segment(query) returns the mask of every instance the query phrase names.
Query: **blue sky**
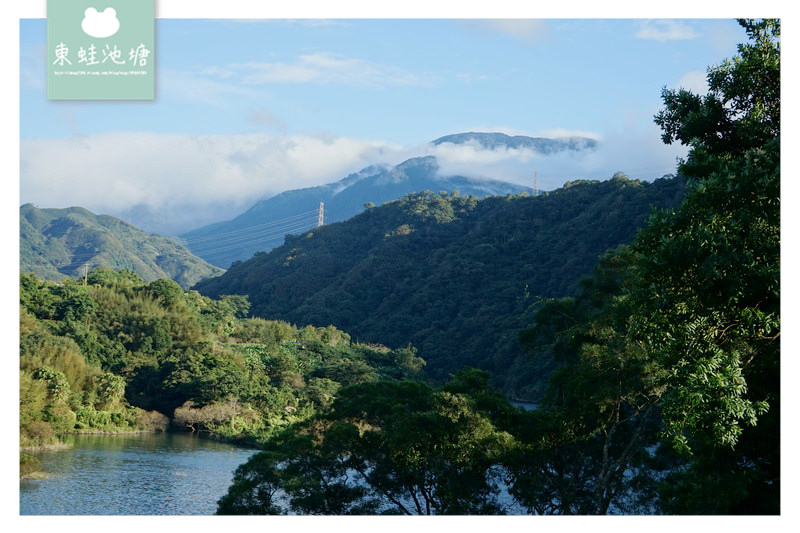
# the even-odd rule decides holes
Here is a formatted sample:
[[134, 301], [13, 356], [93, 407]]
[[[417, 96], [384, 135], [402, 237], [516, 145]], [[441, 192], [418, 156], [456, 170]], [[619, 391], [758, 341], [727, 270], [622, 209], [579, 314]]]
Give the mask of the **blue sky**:
[[[681, 86], [704, 93], [705, 68], [733, 55], [744, 34], [733, 19], [301, 19], [297, 20], [161, 19], [156, 20], [156, 99], [149, 102], [47, 101], [44, 77], [46, 27], [43, 18], [20, 21], [20, 199], [46, 208], [80, 205], [94, 211], [120, 216], [145, 206], [174, 217], [176, 232], [234, 216], [260, 199], [286, 190], [336, 181], [371, 164], [396, 164], [415, 155], [434, 154], [439, 158], [442, 174], [459, 174], [531, 184], [533, 172], [538, 172], [540, 186], [547, 191], [573, 179], [607, 179], [617, 170], [636, 178], [653, 179], [674, 171], [676, 158], [686, 152], [681, 146], [663, 146], [652, 116], [661, 108], [660, 88]], [[476, 146], [442, 152], [426, 144], [439, 136], [465, 131], [492, 131], [539, 136], [585, 135], [599, 140], [599, 149], [589, 155], [546, 157], [524, 151], [488, 151]]]
[[598, 132], [651, 123], [653, 111], [659, 107], [661, 86], [678, 84], [687, 74], [699, 72], [733, 54], [743, 34], [733, 20], [517, 20], [495, 21], [439, 20], [362, 20], [248, 21], [159, 19], [157, 23], [157, 96], [154, 102], [70, 102], [46, 101], [43, 90], [45, 20], [21, 21], [21, 138], [47, 138], [125, 130], [197, 134], [239, 134], [263, 131], [312, 134], [327, 134], [411, 144], [473, 127], [502, 128], [532, 133], [558, 129]]
[[[284, 139], [335, 137], [351, 141], [348, 146], [371, 141], [409, 148], [446, 133], [485, 126], [534, 133], [554, 128], [593, 132], [618, 148], [585, 175], [600, 177], [611, 167], [633, 173], [632, 167], [673, 167], [674, 153], [654, 149], [659, 143], [651, 115], [660, 108], [660, 87], [677, 85], [684, 76], [696, 83], [705, 68], [735, 54], [735, 45], [744, 35], [731, 19], [698, 21], [681, 19], [676, 31], [650, 31], [651, 39], [638, 38], [640, 20], [546, 21], [544, 32], [536, 32], [536, 24], [488, 28], [478, 23], [448, 23], [427, 34], [410, 31], [391, 34], [365, 23], [350, 26], [293, 24], [157, 19], [158, 66], [170, 71], [158, 71], [157, 101], [148, 104], [46, 103], [43, 79], [44, 21], [28, 22], [19, 19], [44, 16], [45, 1], [8, 3], [0, 34], [8, 56], [19, 52], [19, 101], [14, 83], [5, 83], [3, 163], [6, 171], [4, 245], [13, 254], [19, 245], [17, 201], [33, 201], [42, 207], [91, 206], [98, 212], [112, 210], [95, 191], [111, 198], [102, 180], [116, 180], [115, 200], [154, 201], [137, 197], [123, 188], [126, 182], [139, 191], [164, 183], [164, 194], [191, 191], [195, 197], [184, 202], [200, 211], [211, 206], [209, 198], [230, 193], [209, 186], [220, 178], [201, 175], [201, 186], [191, 188], [177, 171], [188, 164], [176, 147], [190, 136], [203, 136], [207, 144], [227, 142], [235, 149], [238, 132], [263, 132], [280, 148]], [[202, 70], [245, 60], [295, 64], [300, 56], [317, 52], [337, 54], [417, 74], [440, 74], [433, 88], [391, 85], [358, 92], [319, 81], [245, 86], [233, 79], [214, 78]], [[656, 9], [656, 16], [695, 16], [788, 15], [788, 3], [731, 0], [723, 4], [682, 1], [658, 4], [616, 7], [610, 12], [621, 17]], [[791, 98], [784, 103], [784, 137], [790, 131], [782, 166], [787, 179], [782, 182], [783, 270], [797, 272], [797, 183], [793, 153], [795, 113]], [[231, 16], [230, 5], [239, 16], [275, 16], [302, 3], [260, 2], [260, 11], [238, 0], [157, 0], [160, 17]], [[154, 178], [144, 188], [136, 183], [150, 177], [136, 170], [115, 176], [102, 167], [106, 177], [91, 176], [101, 156], [114, 160], [121, 151], [137, 161], [152, 161]], [[333, 173], [307, 171], [302, 180], [279, 180], [262, 175], [261, 185], [230, 201], [231, 209], [245, 206], [250, 198], [281, 186], [339, 178]], [[795, 23], [791, 16], [783, 21], [784, 93], [796, 94], [796, 47], [792, 48]], [[542, 8], [535, 3], [495, 1], [478, 16], [538, 15]], [[17, 268], [12, 260], [4, 265], [2, 292], [8, 317], [18, 312]], [[44, 160], [69, 141], [82, 145], [84, 160], [65, 167], [56, 157], [31, 174], [31, 160]], [[559, 16], [607, 16], [608, 3], [571, 2], [555, 8]], [[364, 14], [363, 6], [342, 11], [343, 1], [324, 3], [312, 16]], [[3, 389], [10, 396], [4, 405], [14, 405], [17, 384], [10, 357]], [[797, 275], [782, 279], [783, 302], [797, 302]], [[13, 320], [5, 321], [5, 350], [13, 354], [18, 336]], [[413, 16], [451, 16], [452, 10], [432, 10], [416, 1]], [[180, 87], [198, 89], [201, 83], [214, 98], [201, 104]], [[798, 344], [791, 325], [785, 329], [784, 345], [789, 354]], [[333, 166], [336, 172], [359, 165], [366, 158], [351, 157]], [[783, 318], [789, 325], [798, 323], [794, 306], [787, 304]], [[787, 413], [796, 410], [796, 394], [788, 394], [782, 399]], [[167, 150], [154, 156], [153, 141], [172, 140]], [[783, 360], [786, 379], [796, 374], [794, 358]], [[723, 524], [728, 529], [751, 527], [750, 522], [734, 519]], [[788, 454], [783, 467], [790, 474], [797, 472], [796, 461]], [[782, 434], [787, 443], [794, 441], [796, 430], [790, 424]], [[7, 517], [17, 515], [16, 501], [8, 497]], [[266, 43], [255, 46], [243, 36], [255, 35]], [[18, 416], [15, 409], [6, 409], [9, 424]], [[462, 17], [471, 3], [461, 1], [458, 13]], [[140, 140], [132, 150], [129, 140], [134, 132]], [[375, 38], [366, 44], [358, 41], [371, 33]], [[465, 75], [444, 79], [444, 71]], [[10, 442], [8, 456], [17, 452]], [[14, 79], [14, 68], [4, 79]], [[14, 119], [19, 109], [19, 128]]]

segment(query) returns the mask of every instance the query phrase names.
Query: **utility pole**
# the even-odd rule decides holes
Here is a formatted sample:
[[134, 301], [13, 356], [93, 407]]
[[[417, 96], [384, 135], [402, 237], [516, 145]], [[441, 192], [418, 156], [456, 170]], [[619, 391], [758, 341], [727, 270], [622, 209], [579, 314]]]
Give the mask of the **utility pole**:
[[538, 196], [539, 194], [538, 173], [538, 169], [535, 169], [534, 175], [534, 179], [533, 192], [534, 196]]
[[324, 223], [324, 203], [320, 201], [318, 219], [317, 223], [317, 227], [321, 227]]

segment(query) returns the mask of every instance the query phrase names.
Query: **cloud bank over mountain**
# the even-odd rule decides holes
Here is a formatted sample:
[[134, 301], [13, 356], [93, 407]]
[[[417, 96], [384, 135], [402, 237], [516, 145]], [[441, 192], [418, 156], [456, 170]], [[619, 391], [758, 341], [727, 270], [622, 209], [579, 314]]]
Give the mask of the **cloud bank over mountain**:
[[[384, 141], [317, 135], [263, 134], [229, 135], [195, 135], [119, 132], [60, 139], [36, 139], [21, 141], [21, 203], [33, 203], [40, 207], [60, 207], [81, 206], [96, 212], [119, 216], [131, 210], [149, 209], [169, 213], [182, 231], [237, 214], [257, 201], [284, 191], [330, 183], [370, 165], [395, 165], [411, 157], [426, 155], [436, 155], [442, 176], [455, 175], [502, 180], [531, 186], [534, 171], [538, 171], [540, 188], [545, 190], [559, 187], [564, 181], [584, 178], [603, 179], [620, 170], [635, 178], [653, 179], [674, 171], [676, 157], [683, 154], [682, 148], [663, 145], [654, 126], [650, 131], [628, 131], [594, 135], [598, 145], [592, 150], [566, 151], [545, 155], [524, 147], [495, 146], [487, 147], [476, 142], [450, 143], [401, 146]], [[570, 132], [557, 132], [563, 137]]]
[[21, 200], [43, 207], [65, 207], [79, 205], [97, 212], [119, 213], [132, 207], [145, 205], [157, 209], [177, 208], [194, 210], [217, 209], [223, 205], [234, 211], [259, 199], [289, 189], [311, 186], [340, 179], [343, 175], [386, 158], [387, 153], [397, 151], [387, 143], [337, 137], [269, 135], [260, 134], [228, 136], [135, 133], [124, 132], [79, 137], [67, 139], [27, 140], [21, 142]]

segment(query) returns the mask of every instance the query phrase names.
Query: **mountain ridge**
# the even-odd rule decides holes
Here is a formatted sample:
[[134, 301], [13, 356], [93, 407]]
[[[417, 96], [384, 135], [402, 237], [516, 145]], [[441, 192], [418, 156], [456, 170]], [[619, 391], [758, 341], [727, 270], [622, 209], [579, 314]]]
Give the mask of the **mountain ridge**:
[[[532, 192], [531, 188], [499, 179], [473, 178], [457, 175], [442, 176], [436, 155], [420, 155], [408, 159], [396, 165], [371, 165], [348, 175], [339, 181], [313, 187], [286, 191], [257, 202], [247, 210], [231, 220], [213, 223], [178, 235], [192, 252], [218, 267], [226, 268], [232, 263], [249, 259], [255, 252], [268, 251], [282, 244], [284, 235], [313, 228], [318, 222], [311, 212], [324, 202], [325, 222], [343, 221], [360, 212], [365, 204], [380, 204], [397, 199], [406, 194], [428, 190], [458, 191], [463, 194], [481, 197]], [[428, 144], [433, 147], [445, 145], [478, 144], [484, 149], [492, 150], [500, 148], [531, 150], [546, 156], [559, 152], [593, 150], [597, 145], [597, 140], [577, 136], [557, 138], [532, 137], [491, 132], [466, 132], [439, 137]], [[229, 242], [224, 237], [233, 234], [241, 238]], [[272, 233], [260, 233], [273, 228], [270, 222], [277, 222]], [[279, 221], [304, 223], [276, 225]]]
[[422, 192], [367, 210], [346, 221], [331, 224], [288, 238], [282, 246], [231, 267], [223, 276], [205, 280], [194, 287], [204, 295], [241, 294], [249, 296], [253, 315], [301, 324], [332, 325], [350, 332], [354, 339], [397, 347], [412, 343], [428, 363], [429, 376], [440, 381], [463, 366], [474, 366], [492, 372], [505, 392], [519, 398], [536, 396], [546, 372], [521, 356], [516, 333], [529, 322], [532, 306], [541, 299], [569, 296], [582, 276], [590, 273], [599, 255], [608, 249], [630, 241], [651, 212], [651, 207], [671, 208], [679, 204], [685, 187], [682, 178], [662, 178], [650, 183], [618, 177], [605, 181], [577, 181], [539, 197], [524, 194], [479, 198]]
[[[281, 244], [287, 231], [263, 240], [238, 246], [226, 243], [224, 239], [215, 239], [215, 233], [241, 232], [258, 240], [258, 232], [245, 233], [249, 227], [264, 227], [271, 222], [293, 217], [318, 209], [321, 201], [324, 205], [326, 223], [343, 221], [363, 210], [365, 204], [380, 204], [400, 198], [405, 194], [427, 190], [458, 190], [461, 194], [481, 196], [515, 194], [530, 192], [530, 188], [499, 180], [479, 179], [461, 176], [437, 177], [439, 166], [434, 156], [421, 156], [408, 159], [393, 167], [372, 165], [347, 176], [340, 181], [313, 187], [287, 191], [258, 202], [245, 212], [231, 220], [213, 224], [179, 235], [190, 250], [210, 263], [220, 267], [227, 266], [234, 262], [249, 259], [255, 252], [267, 251]], [[312, 213], [297, 219], [307, 221], [306, 227], [297, 228], [303, 224], [289, 225], [295, 230], [310, 229], [316, 225], [316, 216]], [[208, 243], [219, 243], [217, 250]]]
[[435, 139], [431, 144], [440, 145], [445, 143], [462, 144], [474, 142], [488, 149], [502, 147], [514, 149], [525, 148], [534, 150], [542, 154], [550, 154], [566, 150], [577, 151], [597, 148], [598, 141], [589, 137], [579, 136], [553, 137], [534, 137], [522, 135], [511, 136], [503, 133], [495, 132], [465, 132], [463, 133], [451, 134]]
[[154, 234], [149, 234], [118, 218], [108, 215], [97, 215], [82, 207], [76, 206], [65, 208], [39, 208], [30, 203], [20, 206], [20, 271], [34, 274], [43, 279], [59, 281], [65, 277], [82, 275], [84, 267], [107, 266], [117, 269], [131, 270], [147, 281], [163, 278], [172, 279], [187, 288], [206, 277], [221, 274], [223, 270], [207, 263], [189, 252], [185, 247], [173, 239]]

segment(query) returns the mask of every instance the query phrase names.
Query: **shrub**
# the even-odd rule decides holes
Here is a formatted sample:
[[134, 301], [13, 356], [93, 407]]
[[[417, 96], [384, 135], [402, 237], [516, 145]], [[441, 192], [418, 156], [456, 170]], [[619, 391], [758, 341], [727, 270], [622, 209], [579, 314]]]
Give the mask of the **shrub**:
[[43, 420], [49, 423], [55, 433], [60, 433], [69, 432], [75, 428], [76, 420], [76, 413], [64, 404], [58, 403], [56, 404], [50, 404], [45, 407], [42, 412]]
[[33, 456], [29, 454], [25, 453], [20, 453], [20, 477], [31, 474], [40, 470], [41, 468], [41, 464], [39, 460]]
[[169, 418], [161, 413], [154, 410], [148, 411], [132, 407], [134, 424], [138, 428], [144, 430], [165, 431], [169, 425]]
[[51, 443], [55, 441], [55, 432], [48, 422], [38, 420], [33, 421], [22, 425], [20, 435], [21, 445], [26, 446], [39, 446]]

